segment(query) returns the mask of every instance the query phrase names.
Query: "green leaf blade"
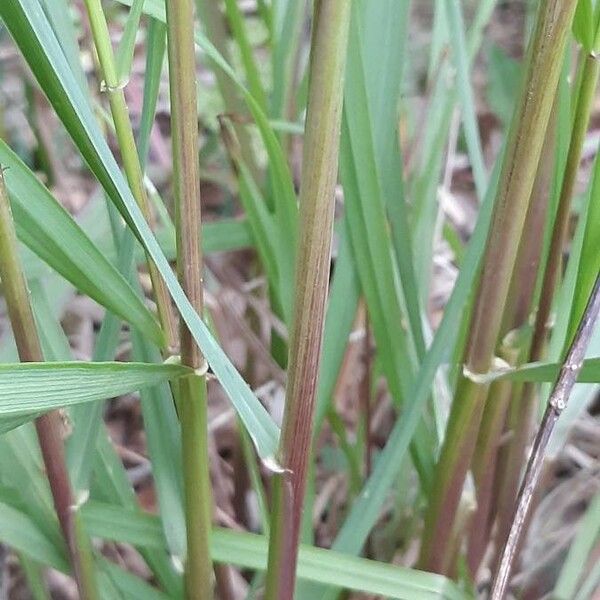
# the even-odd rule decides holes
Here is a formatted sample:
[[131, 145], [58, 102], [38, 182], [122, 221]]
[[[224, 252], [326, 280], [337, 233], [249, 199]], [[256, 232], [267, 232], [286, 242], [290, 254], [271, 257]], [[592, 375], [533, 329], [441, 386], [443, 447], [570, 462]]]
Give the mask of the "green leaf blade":
[[0, 416], [13, 416], [52, 410], [71, 405], [103, 400], [155, 385], [188, 374], [190, 369], [179, 365], [111, 362], [102, 363], [76, 362], [63, 362], [59, 363], [20, 363], [0, 365]]
[[160, 343], [163, 334], [156, 319], [130, 285], [94, 244], [73, 219], [10, 148], [0, 139], [0, 165], [7, 169], [5, 179], [11, 202], [18, 236], [34, 253], [82, 292], [126, 321], [145, 330], [153, 340]]
[[[278, 446], [279, 428], [231, 363], [185, 295], [157, 241], [145, 220], [98, 126], [88, 100], [83, 96], [37, 0], [4, 0], [0, 5], [0, 14], [49, 100], [85, 159], [107, 193], [145, 248], [163, 278], [182, 317], [244, 423], [263, 461], [274, 469], [277, 465], [275, 455]], [[278, 196], [285, 200], [286, 211], [298, 211], [290, 202], [291, 175], [284, 194]], [[278, 142], [271, 128], [271, 147]], [[279, 165], [289, 175], [287, 163]], [[269, 124], [263, 113], [263, 122]], [[285, 177], [277, 179], [282, 184]]]

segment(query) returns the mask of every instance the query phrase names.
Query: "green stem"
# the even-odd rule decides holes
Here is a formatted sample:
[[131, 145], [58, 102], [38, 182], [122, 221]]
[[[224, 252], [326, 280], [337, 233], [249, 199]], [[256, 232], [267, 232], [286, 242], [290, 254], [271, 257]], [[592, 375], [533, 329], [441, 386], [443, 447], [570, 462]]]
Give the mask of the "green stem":
[[585, 309], [585, 303], [594, 283], [594, 266], [600, 269], [600, 256], [597, 250], [600, 246], [600, 204], [598, 200], [600, 193], [600, 144], [597, 150], [589, 197], [587, 204], [587, 210], [585, 216], [586, 221], [582, 251], [580, 259], [577, 280], [575, 286], [576, 291], [571, 310], [569, 325], [565, 342], [565, 346], [570, 343]]
[[[107, 24], [100, 0], [85, 0], [92, 33], [103, 77], [103, 87], [108, 97], [124, 169], [131, 191], [147, 222], [152, 223], [153, 219], [144, 183], [143, 173], [123, 89], [123, 82], [119, 79]], [[147, 256], [147, 266], [154, 292], [160, 321], [165, 333], [165, 350], [169, 353], [174, 353], [176, 345], [176, 332], [175, 319], [168, 291], [164, 282], [153, 262]]]
[[[94, 562], [90, 544], [79, 523], [79, 516], [66, 465], [62, 434], [62, 418], [57, 410], [38, 417], [35, 422], [38, 439], [57, 515], [67, 547], [81, 598], [85, 600], [95, 600], [99, 599]], [[11, 324], [20, 359], [24, 362], [42, 362], [44, 359], [31, 305], [29, 293], [19, 260], [16, 234], [9, 200], [4, 181], [4, 175], [0, 165], [0, 278]]]
[[310, 452], [319, 363], [328, 284], [334, 210], [334, 189], [337, 177], [343, 85], [351, 4], [350, 0], [318, 0], [315, 4], [311, 50], [309, 92], [300, 197], [300, 222], [299, 243], [296, 267], [296, 290], [293, 323], [290, 340], [288, 383], [279, 458], [284, 471], [276, 475], [274, 482], [266, 592], [266, 600], [284, 600], [293, 598], [300, 528]]
[[[519, 364], [526, 356], [530, 336], [528, 323], [534, 298], [542, 248], [548, 205], [549, 190], [555, 162], [555, 135], [559, 98], [557, 93], [555, 100], [537, 173], [531, 200], [524, 227], [528, 234], [521, 237], [515, 267], [513, 271], [508, 298], [504, 310], [501, 333], [504, 337], [498, 351], [500, 356], [513, 365]], [[494, 481], [500, 442], [511, 398], [519, 398], [523, 385], [512, 386], [509, 382], [497, 382], [492, 385], [487, 399], [472, 466], [477, 492], [477, 509], [473, 519], [469, 539], [468, 561], [473, 577], [484, 555], [493, 521], [492, 515]]]
[[528, 66], [518, 108], [513, 119], [499, 183], [490, 232], [486, 245], [481, 276], [469, 329], [470, 335], [465, 354], [465, 368], [458, 384], [427, 510], [420, 559], [421, 568], [446, 574], [451, 558], [451, 537], [462, 489], [475, 447], [488, 388], [477, 376], [488, 372], [492, 364], [520, 239], [529, 203], [562, 64], [565, 46], [577, 0], [543, 0], [540, 5], [536, 27], [529, 50]]
[[[177, 274], [183, 289], [198, 314], [203, 314], [203, 290], [202, 279], [203, 263], [199, 231], [201, 226], [197, 99], [194, 36], [194, 9], [192, 0], [167, 0], [166, 5], [173, 158], [173, 176], [176, 212]], [[188, 378], [179, 388], [179, 405], [181, 418], [187, 536], [187, 557], [185, 569], [185, 587], [187, 600], [206, 600], [213, 597], [212, 568], [209, 544], [210, 540], [212, 505], [208, 454], [206, 362], [186, 325], [182, 322], [180, 328], [181, 362], [197, 370], [198, 375]]]
[[[573, 123], [572, 132], [548, 256], [544, 272], [528, 362], [542, 361], [545, 350], [548, 328], [554, 296], [562, 272], [563, 250], [568, 236], [572, 199], [583, 148], [600, 71], [600, 63], [594, 56], [587, 54], [584, 59]], [[522, 468], [536, 414], [537, 401], [536, 386], [530, 383], [524, 386], [521, 397], [514, 402], [509, 415], [509, 429], [513, 434], [505, 462], [507, 470], [503, 477], [500, 487], [498, 539], [502, 542], [508, 534], [511, 525], [513, 504], [518, 491]]]
[[207, 401], [206, 379], [195, 375], [182, 380], [179, 385], [180, 400], [178, 404], [182, 431], [182, 447], [185, 507], [187, 534], [187, 556], [185, 576], [186, 599], [203, 599], [212, 598], [213, 591], [209, 542], [211, 531], [212, 509], [212, 498], [208, 468], [209, 460], [208, 450]]
[[600, 61], [592, 55], [586, 55], [580, 89], [578, 94], [572, 133], [561, 190], [546, 267], [544, 273], [540, 302], [537, 314], [530, 357], [530, 362], [542, 359], [553, 298], [562, 269], [562, 256], [565, 243], [568, 236], [572, 198], [580, 163], [583, 146], [595, 97], [595, 92], [600, 71]]

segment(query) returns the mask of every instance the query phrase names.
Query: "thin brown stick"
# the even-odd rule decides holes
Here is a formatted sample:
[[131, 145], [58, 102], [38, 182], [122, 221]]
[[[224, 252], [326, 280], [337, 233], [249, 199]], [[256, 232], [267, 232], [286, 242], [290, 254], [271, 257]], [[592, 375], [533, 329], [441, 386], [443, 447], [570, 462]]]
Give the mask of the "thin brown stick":
[[586, 309], [549, 400], [541, 425], [536, 436], [531, 456], [528, 463], [523, 483], [520, 490], [510, 532], [502, 552], [501, 559], [493, 580], [490, 600], [503, 600], [520, 541], [524, 525], [528, 518], [531, 505], [542, 471], [546, 449], [555, 425], [568, 403], [569, 397], [583, 364], [584, 358], [600, 308], [600, 273], [599, 273]]

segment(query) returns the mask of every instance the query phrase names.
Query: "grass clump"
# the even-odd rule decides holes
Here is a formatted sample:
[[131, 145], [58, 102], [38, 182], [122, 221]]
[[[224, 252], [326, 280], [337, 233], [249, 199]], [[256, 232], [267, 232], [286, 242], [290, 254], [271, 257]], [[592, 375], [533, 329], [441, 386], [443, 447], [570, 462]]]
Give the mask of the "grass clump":
[[[576, 456], [587, 455], [563, 482], [556, 463], [582, 418], [595, 431], [593, 405], [600, 381], [600, 339], [594, 324], [597, 310], [600, 170], [595, 139], [600, 5], [590, 0], [539, 0], [532, 15], [512, 15], [515, 35], [504, 44], [512, 56], [484, 41], [486, 28], [499, 35], [496, 2], [321, 0], [305, 2], [154, 0], [2, 0], [0, 56], [20, 56], [31, 72], [26, 75], [17, 60], [0, 62], [1, 131], [0, 274], [6, 314], [0, 317], [0, 540], [11, 549], [36, 600], [58, 596], [49, 569], [72, 575], [80, 598], [266, 598], [273, 600], [379, 596], [399, 598], [556, 597], [591, 598], [598, 575], [591, 562], [600, 522], [589, 473], [599, 454], [575, 436]], [[577, 505], [590, 504], [559, 575], [530, 567], [538, 539], [553, 539], [575, 499], [561, 491], [578, 480], [587, 483]], [[28, 119], [31, 135], [22, 136], [10, 119]]]

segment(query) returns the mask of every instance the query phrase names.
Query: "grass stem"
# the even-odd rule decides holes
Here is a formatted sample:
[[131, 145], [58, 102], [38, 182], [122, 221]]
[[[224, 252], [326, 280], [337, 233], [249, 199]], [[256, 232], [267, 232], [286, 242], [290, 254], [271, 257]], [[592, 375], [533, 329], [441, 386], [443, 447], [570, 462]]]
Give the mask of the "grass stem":
[[[557, 93], [538, 168], [531, 199], [524, 227], [528, 234], [521, 237], [507, 301], [504, 310], [501, 332], [502, 340], [497, 351], [500, 357], [512, 365], [520, 364], [527, 355], [530, 336], [528, 324], [534, 300], [536, 283], [543, 243], [543, 236], [548, 206], [549, 191], [556, 155], [556, 125], [558, 109], [558, 97]], [[519, 399], [522, 391], [522, 384], [513, 385], [509, 382], [495, 382], [490, 388], [478, 437], [476, 449], [471, 466], [477, 490], [477, 508], [469, 536], [468, 560], [473, 576], [484, 555], [493, 523], [491, 512], [495, 503], [493, 499], [494, 481], [498, 463], [498, 454], [511, 399]]]
[[600, 310], [600, 274], [598, 274], [589, 302], [550, 397], [542, 422], [535, 439], [531, 456], [529, 460], [514, 512], [510, 532], [502, 550], [501, 558], [494, 577], [491, 590], [490, 600], [500, 600], [504, 598], [512, 567], [538, 482], [542, 474], [545, 452], [555, 425], [568, 403], [569, 397], [583, 364], [583, 360]]
[[477, 376], [487, 373], [492, 365], [520, 239], [532, 191], [561, 68], [565, 46], [577, 0], [545, 0], [540, 3], [536, 27], [532, 38], [522, 94], [511, 126], [490, 229], [482, 264], [482, 271], [469, 330], [469, 337], [464, 359], [464, 371], [459, 380], [427, 510], [420, 559], [421, 568], [446, 574], [452, 554], [452, 532], [462, 490], [475, 447], [488, 389]]
[[595, 57], [588, 54], [585, 58], [574, 118], [572, 132], [561, 190], [548, 257], [544, 274], [530, 357], [530, 361], [535, 361], [542, 358], [554, 294], [562, 269], [562, 256], [569, 229], [569, 219], [573, 194], [580, 163], [583, 146], [595, 97], [595, 92], [600, 71], [600, 61]]
[[[173, 177], [176, 213], [177, 273], [183, 289], [198, 314], [203, 314], [203, 262], [199, 232], [201, 224], [196, 73], [194, 37], [194, 8], [192, 0], [167, 0], [166, 7], [173, 160]], [[182, 438], [187, 536], [187, 557], [185, 569], [185, 587], [187, 600], [206, 600], [213, 597], [212, 566], [209, 543], [210, 538], [212, 507], [208, 454], [206, 362], [186, 325], [182, 322], [180, 328], [181, 363], [196, 369], [197, 374], [188, 378], [180, 385], [179, 404]]]
[[347, 0], [318, 0], [315, 4], [311, 47], [309, 91], [300, 197], [300, 220], [299, 243], [296, 267], [296, 289], [292, 331], [290, 341], [288, 381], [279, 458], [284, 472], [275, 476], [272, 509], [266, 593], [267, 600], [284, 600], [293, 598], [300, 528], [311, 444], [318, 372], [328, 285], [334, 210], [334, 190], [337, 177], [343, 86], [351, 2]]
[[[62, 435], [63, 425], [62, 418], [57, 410], [38, 417], [35, 423], [40, 448], [57, 515], [69, 554], [80, 596], [84, 600], [95, 600], [99, 598], [94, 562], [90, 543], [81, 525], [67, 470]], [[4, 181], [4, 174], [0, 166], [0, 278], [16, 345], [21, 362], [42, 362], [44, 358], [27, 287], [18, 256], [17, 239], [8, 195]]]
[[[548, 329], [555, 292], [562, 272], [563, 252], [568, 236], [572, 199], [596, 88], [600, 71], [600, 63], [596, 58], [588, 54], [583, 54], [581, 65], [580, 87], [576, 95], [577, 99], [570, 142], [553, 230], [542, 282], [539, 304], [536, 315], [528, 362], [535, 362], [543, 359], [547, 339]], [[499, 540], [504, 540], [510, 526], [513, 505], [518, 489], [526, 453], [536, 415], [537, 399], [536, 384], [524, 384], [521, 397], [517, 399], [509, 417], [509, 428], [514, 431], [505, 462], [508, 471], [502, 476], [498, 533]]]
[[[100, 0], [85, 0], [86, 6], [103, 79], [102, 86], [108, 97], [125, 174], [134, 197], [148, 223], [153, 223], [152, 215], [144, 183], [144, 177], [126, 102], [124, 92], [124, 83], [119, 78], [107, 23]], [[165, 334], [165, 348], [170, 355], [176, 350], [176, 329], [174, 313], [171, 304], [170, 297], [165, 284], [153, 262], [148, 257], [147, 265], [152, 284], [157, 306], [159, 318]]]

